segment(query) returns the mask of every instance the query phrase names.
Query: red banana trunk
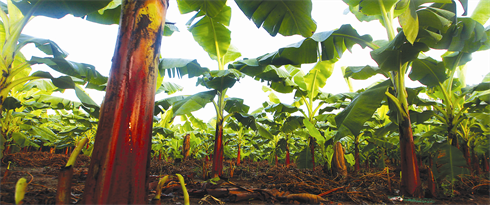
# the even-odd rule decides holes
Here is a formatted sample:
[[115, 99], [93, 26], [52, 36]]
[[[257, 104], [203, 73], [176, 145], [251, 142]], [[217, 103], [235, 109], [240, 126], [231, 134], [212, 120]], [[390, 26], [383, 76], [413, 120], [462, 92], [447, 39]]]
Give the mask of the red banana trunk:
[[151, 136], [156, 85], [157, 69], [163, 29], [168, 4], [168, 0], [124, 0], [122, 4], [122, 10], [120, 24], [115, 53], [103, 105], [101, 106], [99, 123], [91, 162], [83, 196], [82, 204], [147, 204], [151, 143]]
[[355, 161], [355, 170], [356, 172], [360, 171], [360, 164], [359, 149], [359, 144], [357, 141], [355, 144], [355, 155], [354, 153]]
[[490, 160], [485, 156], [487, 155], [483, 154], [482, 166], [485, 172], [489, 172], [490, 170], [489, 164], [488, 160]]
[[289, 168], [290, 164], [290, 157], [289, 146], [287, 146], [286, 149], [286, 167]]
[[309, 144], [311, 156], [312, 158], [312, 164], [313, 168], [312, 171], [315, 171], [315, 160], [314, 151], [315, 145], [314, 147], [315, 143], [314, 138], [310, 136]]
[[239, 166], [240, 165], [241, 157], [241, 144], [238, 144], [238, 148], [237, 159], [237, 164], [235, 165]]
[[402, 177], [401, 184], [402, 193], [411, 196], [421, 196], [421, 190], [422, 192], [420, 174], [416, 156], [411, 125], [409, 116], [406, 117], [400, 117], [399, 124], [399, 131], [400, 133], [399, 138], [400, 144]]
[[215, 143], [214, 150], [213, 161], [212, 172], [211, 174], [213, 178], [214, 178], [218, 177], [222, 175], [223, 163], [223, 137], [222, 139], [223, 133], [223, 119], [219, 119], [216, 123]]

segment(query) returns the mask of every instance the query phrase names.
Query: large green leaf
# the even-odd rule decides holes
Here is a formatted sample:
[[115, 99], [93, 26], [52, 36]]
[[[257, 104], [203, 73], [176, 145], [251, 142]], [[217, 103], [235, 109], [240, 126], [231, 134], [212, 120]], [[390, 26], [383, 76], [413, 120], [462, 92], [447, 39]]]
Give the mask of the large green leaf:
[[33, 43], [37, 48], [43, 52], [48, 55], [53, 55], [54, 57], [65, 58], [68, 56], [68, 53], [60, 48], [56, 43], [48, 39], [43, 39], [30, 36], [23, 34], [21, 34], [18, 41], [19, 41], [18, 48], [16, 49], [20, 49], [26, 45], [30, 43]]
[[482, 91], [489, 90], [490, 88], [490, 82], [484, 82], [477, 84], [477, 85], [465, 87], [466, 88], [462, 88], [462, 95], [470, 94], [476, 91]]
[[2, 105], [3, 109], [10, 110], [14, 110], [14, 109], [22, 107], [22, 106], [21, 102], [17, 99], [11, 96], [9, 96], [4, 100]]
[[80, 86], [76, 85], [75, 86], [75, 92], [80, 101], [84, 106], [83, 108], [89, 113], [96, 118], [100, 118], [99, 117], [100, 106], [96, 103], [93, 100]]
[[[380, 15], [383, 13], [381, 12], [389, 11], [390, 8], [393, 7], [397, 0], [387, 0], [379, 1], [369, 0], [367, 0], [362, 1], [358, 1], [359, 3], [360, 11], [365, 14], [368, 15]], [[381, 5], [383, 5], [385, 9], [385, 11], [383, 11], [379, 8], [381, 8]]]
[[414, 43], [417, 37], [419, 30], [419, 21], [417, 13], [417, 4], [415, 0], [411, 0], [413, 1], [409, 1], [409, 4], [405, 11], [399, 17], [399, 22], [407, 39], [407, 41], [411, 43], [412, 44]]
[[45, 64], [57, 71], [64, 74], [81, 79], [94, 85], [103, 85], [107, 83], [108, 77], [102, 76], [99, 72], [95, 70], [95, 67], [89, 64], [73, 62], [67, 60], [63, 58], [55, 57], [56, 58], [48, 57], [42, 58], [36, 57], [32, 57], [29, 63], [34, 64]]
[[[286, 77], [286, 73], [282, 74], [277, 72], [274, 68], [266, 68], [270, 65], [278, 66], [287, 65], [297, 65], [317, 62], [319, 57], [323, 61], [327, 61], [336, 62], [342, 55], [346, 49], [351, 49], [354, 44], [358, 44], [362, 47], [371, 46], [372, 38], [368, 35], [360, 36], [355, 29], [353, 29], [351, 25], [343, 25], [338, 29], [333, 31], [316, 33], [311, 38], [307, 38], [301, 41], [282, 48], [275, 52], [266, 54], [255, 59], [249, 59], [233, 63], [230, 67], [237, 69], [250, 76], [265, 80], [270, 80], [265, 77]], [[261, 76], [263, 73], [272, 71], [273, 76]], [[281, 79], [274, 78], [274, 79], [281, 80]]]
[[423, 123], [428, 120], [432, 118], [435, 114], [435, 112], [431, 110], [424, 110], [424, 111], [420, 113], [420, 112], [410, 110], [409, 112], [410, 118], [411, 123], [419, 124]]
[[261, 25], [271, 36], [276, 36], [278, 32], [284, 36], [289, 36], [297, 34], [301, 35], [305, 37], [309, 37], [316, 31], [316, 25], [314, 21], [311, 17], [312, 4], [310, 0], [299, 1], [283, 0], [270, 1], [262, 0], [253, 1], [247, 0], [235, 0], [235, 1], [239, 7], [248, 18], [253, 20], [258, 29]]
[[304, 81], [306, 86], [306, 91], [311, 94], [312, 98], [313, 97], [317, 96], [319, 89], [324, 87], [328, 78], [330, 77], [333, 72], [334, 67], [334, 63], [330, 60], [326, 61], [321, 61], [316, 64], [304, 77]]
[[307, 129], [310, 136], [314, 137], [315, 138], [317, 143], [319, 144], [323, 144], [325, 143], [325, 139], [314, 125], [309, 120], [305, 118], [304, 120], [303, 118], [303, 123]]
[[56, 86], [52, 83], [52, 81], [41, 79], [37, 79], [39, 80], [32, 80], [27, 83], [20, 91], [26, 91], [36, 88], [42, 91], [46, 92], [50, 92], [56, 90]]
[[367, 65], [365, 66], [350, 66], [346, 68], [344, 76], [346, 78], [350, 77], [350, 78], [358, 80], [364, 80], [369, 78], [377, 74], [381, 74], [385, 76], [386, 78], [389, 75], [378, 67], [376, 67]]
[[28, 131], [31, 135], [35, 135], [40, 136], [40, 139], [45, 142], [47, 141], [52, 142], [54, 142], [60, 138], [54, 134], [52, 130], [47, 128], [34, 126], [25, 124], [24, 124], [20, 126], [22, 127], [21, 128]]
[[231, 7], [226, 6], [214, 17], [207, 15], [203, 17], [197, 22], [191, 26], [188, 29], [192, 34], [197, 43], [208, 53], [211, 58], [216, 60], [223, 57], [226, 53], [230, 45], [231, 39], [231, 32], [228, 28], [231, 16]]
[[446, 177], [449, 177], [450, 182], [451, 181], [455, 180], [457, 175], [464, 174], [469, 174], [467, 167], [466, 159], [464, 157], [463, 153], [457, 148], [447, 143], [445, 143], [437, 147], [443, 151], [444, 155], [443, 157], [437, 159], [436, 163], [443, 166], [438, 170], [442, 171], [435, 176], [439, 181]]
[[463, 52], [470, 53], [474, 52], [478, 50], [483, 46], [488, 46], [489, 42], [488, 37], [484, 28], [481, 24], [474, 20], [470, 18], [458, 18], [456, 24], [452, 24], [448, 31], [444, 34], [442, 39], [437, 43], [438, 45], [434, 48], [443, 49], [447, 49], [450, 51], [458, 51]]
[[272, 140], [273, 139], [273, 135], [262, 125], [258, 123], [254, 123], [256, 124], [255, 127], [256, 127], [258, 132], [260, 135], [261, 136], [266, 139]]
[[239, 71], [234, 69], [229, 69], [227, 70], [214, 70], [204, 74], [203, 76], [199, 78], [198, 83], [210, 89], [214, 89], [220, 91], [224, 90], [225, 89], [233, 87], [233, 85], [241, 78], [245, 76]]
[[298, 158], [296, 159], [296, 163], [298, 167], [298, 168], [303, 169], [309, 169], [313, 168], [313, 166], [311, 154], [309, 147], [305, 147], [299, 154]]
[[290, 116], [285, 120], [280, 129], [282, 130], [280, 131], [287, 133], [291, 133], [295, 130], [299, 128], [303, 127], [303, 121], [304, 117], [302, 116]]
[[156, 92], [156, 94], [163, 92], [167, 93], [169, 95], [173, 94], [179, 91], [182, 91], [184, 87], [179, 85], [175, 83], [169, 82], [162, 82], [161, 86], [160, 86]]
[[427, 51], [430, 49], [423, 43], [415, 42], [413, 45], [407, 42], [404, 34], [401, 31], [394, 39], [384, 46], [378, 49], [371, 51], [371, 56], [377, 63], [380, 68], [385, 71], [398, 71], [400, 66], [404, 64], [417, 58], [417, 57], [421, 51]]
[[255, 59], [248, 59], [250, 60], [245, 60], [237, 61], [230, 65], [228, 66], [231, 68], [236, 69], [245, 74], [255, 78], [258, 80], [263, 80], [275, 82], [283, 81], [289, 77], [291, 77], [290, 76], [287, 71], [279, 67], [278, 67], [271, 65], [259, 65], [259, 62]]
[[244, 126], [248, 128], [253, 128], [251, 129], [257, 130], [256, 126], [255, 117], [255, 116], [244, 113], [241, 113], [237, 112], [235, 113], [234, 113], [233, 117]]
[[69, 14], [71, 14], [76, 17], [83, 17], [89, 13], [97, 11], [103, 8], [111, 2], [111, 0], [99, 0], [95, 1], [75, 0], [58, 0], [54, 1], [46, 0], [20, 0], [12, 2], [25, 14], [31, 10], [31, 9], [35, 9], [33, 15], [38, 17], [38, 15], [43, 16], [54, 18], [61, 18]]
[[69, 100], [59, 97], [49, 95], [45, 95], [41, 94], [42, 95], [35, 95], [30, 97], [34, 100], [32, 101], [28, 101], [23, 103], [24, 106], [33, 107], [36, 109], [42, 109], [48, 107], [52, 109], [64, 109], [69, 110], [77, 108], [77, 109], [82, 105], [81, 103]]
[[122, 12], [121, 10], [121, 6], [122, 0], [113, 0], [107, 5], [105, 7], [87, 14], [86, 19], [87, 20], [89, 21], [107, 25], [114, 24], [119, 24], [120, 22], [120, 17]]
[[429, 57], [424, 59], [417, 59], [413, 60], [412, 64], [412, 68], [409, 77], [414, 81], [418, 81], [423, 84], [429, 87], [440, 86], [448, 77], [446, 73], [446, 69], [443, 62], [439, 62]]
[[348, 130], [354, 135], [358, 135], [364, 124], [367, 120], [371, 118], [374, 113], [380, 105], [382, 100], [385, 98], [385, 93], [391, 85], [391, 80], [387, 80], [368, 89], [361, 93], [341, 112], [335, 117], [336, 124], [339, 129], [338, 135], [344, 136], [349, 133], [342, 133], [341, 130], [343, 128]]
[[213, 100], [217, 92], [214, 90], [210, 91], [207, 91], [198, 93], [187, 97], [173, 104], [172, 109], [174, 113], [174, 116], [187, 114], [205, 107], [205, 105]]
[[168, 98], [156, 101], [155, 102], [154, 115], [159, 115], [157, 114], [162, 113], [169, 109], [173, 104], [186, 98], [186, 96], [174, 96]]
[[13, 135], [11, 136], [15, 143], [17, 145], [22, 148], [23, 147], [24, 147], [30, 144], [29, 141], [29, 140], [23, 133], [19, 132], [15, 132], [11, 134]]
[[480, 0], [478, 4], [473, 12], [471, 16], [471, 18], [483, 25], [487, 22], [490, 17], [490, 1], [484, 0]]
[[248, 112], [250, 107], [244, 104], [244, 100], [239, 98], [226, 98], [225, 101], [225, 105], [224, 110], [228, 112], [229, 113], [237, 112], [246, 113]]
[[276, 117], [280, 115], [281, 113], [285, 113], [285, 112], [289, 113], [293, 113], [299, 110], [298, 109], [298, 108], [293, 106], [282, 103], [277, 103], [279, 104], [274, 104], [265, 108], [265, 111], [272, 113], [273, 113], [274, 117]]
[[177, 0], [178, 7], [180, 12], [184, 14], [195, 11], [201, 11], [205, 12], [207, 16], [213, 17], [217, 17], [215, 16], [219, 15], [222, 10], [226, 5], [226, 0], [215, 0], [211, 1], [193, 0]]
[[177, 77], [181, 78], [183, 76], [188, 74], [189, 79], [190, 78], [200, 76], [204, 73], [209, 71], [209, 69], [201, 66], [197, 61], [197, 60], [188, 59], [172, 58], [163, 58], [160, 60], [159, 67], [160, 73], [164, 73], [166, 69], [168, 71], [167, 73], [169, 77], [174, 78], [172, 77]]

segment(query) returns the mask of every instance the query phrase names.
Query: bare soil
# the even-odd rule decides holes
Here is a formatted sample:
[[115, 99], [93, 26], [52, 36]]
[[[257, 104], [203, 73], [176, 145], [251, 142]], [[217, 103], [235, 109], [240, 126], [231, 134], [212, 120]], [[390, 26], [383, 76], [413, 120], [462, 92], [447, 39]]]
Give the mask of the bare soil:
[[[224, 163], [223, 175], [219, 181], [211, 181], [207, 175], [211, 168], [211, 162], [190, 159], [184, 162], [152, 160], [151, 164], [148, 203], [154, 203], [153, 199], [156, 193], [155, 189], [159, 179], [165, 175], [183, 174], [192, 204], [490, 204], [490, 186], [489, 173], [479, 176], [460, 176], [460, 181], [454, 182], [454, 192], [448, 197], [448, 190], [439, 189], [438, 197], [429, 198], [428, 194], [423, 198], [395, 197], [399, 196], [400, 179], [395, 167], [391, 167], [383, 169], [364, 169], [357, 173], [351, 171], [347, 177], [335, 177], [328, 171], [324, 171], [321, 166], [316, 167], [315, 171], [299, 169], [293, 164], [288, 168], [281, 166], [274, 166], [265, 161], [261, 162], [244, 161], [240, 166], [236, 166], [234, 161], [229, 160]], [[3, 158], [0, 170], [1, 177], [0, 192], [0, 204], [14, 204], [15, 183], [22, 177], [26, 178], [29, 183], [23, 204], [54, 204], [59, 170], [67, 162], [68, 156], [61, 154], [51, 154], [47, 152], [28, 152], [8, 155]], [[90, 159], [85, 156], [79, 156], [72, 181], [71, 200], [73, 204], [79, 203], [81, 199]], [[172, 177], [164, 185], [161, 196], [160, 204], [183, 204], [184, 201], [180, 185], [176, 177]], [[305, 193], [322, 196], [317, 202], [311, 198], [304, 198]], [[425, 172], [421, 169], [421, 178], [426, 189], [427, 178]], [[7, 162], [12, 162], [6, 176]]]

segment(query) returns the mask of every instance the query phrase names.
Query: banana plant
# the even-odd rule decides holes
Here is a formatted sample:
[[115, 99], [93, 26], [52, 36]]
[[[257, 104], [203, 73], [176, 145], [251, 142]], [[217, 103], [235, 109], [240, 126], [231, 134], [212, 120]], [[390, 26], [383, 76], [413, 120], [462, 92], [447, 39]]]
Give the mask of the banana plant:
[[[381, 70], [389, 76], [388, 86], [393, 88], [384, 91], [390, 102], [390, 106], [398, 115], [396, 122], [399, 126], [400, 140], [400, 149], [402, 164], [402, 189], [403, 193], [414, 196], [421, 195], [421, 185], [414, 147], [408, 105], [409, 107], [407, 90], [405, 87], [405, 74], [408, 70], [409, 66], [415, 62], [420, 52], [428, 51], [431, 47], [439, 49], [451, 49], [460, 46], [462, 42], [458, 40], [451, 46], [452, 36], [456, 35], [455, 31], [458, 23], [456, 12], [456, 3], [452, 1], [435, 1], [431, 4], [422, 4], [428, 2], [416, 1], [367, 1], [345, 0], [351, 11], [362, 21], [368, 21], [378, 19], [384, 26], [388, 35], [389, 42], [383, 45], [379, 48], [371, 52], [371, 56], [377, 63], [379, 68], [374, 70], [371, 66], [370, 72]], [[395, 17], [399, 20], [402, 29], [396, 34], [393, 24]], [[350, 124], [350, 131], [358, 132], [354, 126], [362, 125], [365, 121], [361, 122]], [[461, 1], [466, 12], [467, 1]], [[419, 18], [424, 19], [424, 21], [419, 21]]]
[[[254, 131], [253, 128], [256, 128], [256, 126], [251, 120], [247, 119], [251, 115], [246, 115], [246, 113], [235, 113], [232, 117], [228, 118], [227, 123], [225, 127], [232, 130], [235, 134], [234, 139], [233, 139], [236, 143], [237, 149], [236, 160], [236, 166], [240, 166], [242, 158], [244, 157], [242, 153], [242, 150], [244, 146], [248, 146], [250, 140], [249, 136], [252, 136]], [[257, 114], [256, 116], [252, 116], [254, 117], [258, 117]]]
[[[2, 19], [0, 37], [4, 42], [0, 45], [2, 49], [2, 58], [1, 67], [3, 74], [0, 81], [0, 109], [11, 91], [16, 87], [21, 87], [28, 82], [37, 79], [47, 78], [52, 80], [53, 84], [61, 89], [75, 89], [77, 94], [82, 91], [74, 85], [76, 83], [88, 82], [92, 86], [100, 86], [106, 83], [107, 78], [101, 75], [90, 65], [67, 61], [66, 58], [68, 54], [64, 51], [55, 43], [46, 39], [41, 39], [21, 34], [22, 30], [28, 22], [41, 8], [45, 4], [33, 2], [30, 7], [19, 10], [15, 5], [19, 6], [18, 2], [14, 3], [7, 1], [8, 11], [8, 15], [1, 9], [0, 16]], [[25, 59], [20, 51], [24, 46], [31, 43], [34, 44], [41, 51], [48, 55], [53, 55], [53, 57], [42, 58], [34, 57], [29, 61]], [[30, 65], [35, 64], [42, 64], [47, 65], [57, 71], [67, 75], [56, 78], [52, 77], [48, 72], [39, 71], [29, 74], [32, 70]], [[90, 106], [91, 102], [87, 102], [81, 99], [84, 104]], [[70, 78], [74, 77], [77, 79]]]
[[[218, 65], [218, 70], [211, 71], [202, 73], [202, 77], [199, 78], [198, 83], [208, 88], [213, 90], [200, 93], [187, 98], [178, 104], [173, 106], [174, 112], [176, 114], [191, 112], [201, 108], [216, 96], [218, 98], [213, 102], [216, 112], [216, 129], [212, 176], [216, 177], [222, 174], [223, 148], [222, 136], [223, 130], [223, 122], [234, 110], [227, 110], [228, 115], [223, 114], [227, 105], [226, 94], [227, 90], [233, 86], [235, 82], [245, 76], [235, 69], [231, 69], [225, 70], [225, 65], [239, 57], [240, 55], [233, 46], [230, 46], [231, 36], [228, 27], [230, 22], [231, 12], [230, 7], [226, 6], [226, 0], [198, 2], [200, 1], [178, 0], [180, 13], [186, 13], [195, 12], [195, 15], [187, 22], [188, 28], [194, 38], [198, 43]], [[258, 25], [262, 25], [273, 36], [278, 33], [285, 35], [301, 34], [310, 37], [316, 28], [316, 26], [311, 18], [311, 1], [301, 2], [276, 2], [258, 1], [254, 2], [242, 1], [236, 1], [241, 10]], [[280, 13], [282, 18], [267, 19], [264, 13], [273, 10]], [[281, 9], [273, 9], [278, 6], [293, 11], [288, 13]], [[189, 73], [189, 77], [193, 71], [187, 69], [184, 74]], [[228, 101], [230, 105], [234, 104], [239, 101]], [[165, 65], [165, 67], [172, 68], [180, 68], [176, 66], [169, 66]], [[195, 104], [194, 108], [189, 109], [191, 104]], [[305, 23], [299, 24], [293, 22], [301, 21]], [[167, 62], [162, 59], [162, 63]]]
[[[307, 110], [302, 112], [305, 118], [309, 122], [304, 122], [310, 132], [315, 134], [308, 138], [311, 155], [314, 159], [314, 147], [315, 143], [314, 139], [324, 142], [324, 138], [315, 127], [316, 122], [315, 117], [324, 102], [317, 103], [313, 103], [321, 97], [321, 93], [320, 89], [325, 86], [325, 82], [330, 76], [333, 71], [334, 65], [341, 57], [344, 51], [348, 49], [350, 50], [354, 44], [358, 44], [363, 47], [369, 46], [373, 48], [377, 46], [371, 43], [372, 39], [369, 35], [360, 36], [350, 25], [343, 25], [338, 29], [331, 31], [316, 33], [309, 37], [299, 42], [280, 49], [275, 52], [266, 54], [254, 59], [249, 59], [235, 62], [229, 66], [238, 70], [245, 74], [258, 79], [270, 81], [270, 87], [274, 90], [281, 93], [289, 93], [295, 91], [295, 106], [299, 107], [304, 104]], [[310, 64], [315, 63], [312, 69], [305, 75], [301, 69], [290, 65], [295, 65]], [[280, 67], [284, 65], [288, 65], [285, 70]], [[313, 158], [312, 163], [315, 163]]]

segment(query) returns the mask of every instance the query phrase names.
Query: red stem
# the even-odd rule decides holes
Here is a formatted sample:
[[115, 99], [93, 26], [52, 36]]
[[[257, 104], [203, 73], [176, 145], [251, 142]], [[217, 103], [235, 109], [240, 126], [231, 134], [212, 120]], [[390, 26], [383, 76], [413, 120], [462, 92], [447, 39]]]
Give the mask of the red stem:
[[289, 168], [290, 164], [290, 155], [289, 148], [287, 145], [286, 152], [286, 167]]
[[355, 160], [355, 171], [360, 171], [360, 164], [359, 149], [359, 144], [357, 141], [355, 144], [355, 156], [354, 154]]
[[421, 181], [420, 177], [419, 168], [416, 157], [414, 144], [411, 125], [409, 117], [400, 117], [399, 129], [400, 133], [399, 137], [400, 141], [401, 161], [402, 176], [401, 185], [402, 193], [407, 195], [416, 197], [421, 196]]
[[311, 156], [312, 158], [312, 164], [313, 168], [312, 171], [315, 171], [315, 157], [314, 155], [315, 151], [314, 153], [315, 143], [314, 138], [310, 136], [310, 144], [309, 144]]
[[278, 157], [276, 153], [275, 155], [275, 165], [277, 168], [278, 164]]
[[241, 144], [238, 144], [238, 148], [237, 159], [237, 164], [235, 165], [239, 166], [241, 161]]
[[485, 172], [489, 172], [490, 170], [488, 159], [485, 154], [483, 154], [483, 158], [482, 163], [483, 164], [482, 167], [483, 167]]
[[71, 166], [67, 167], [62, 167], [59, 173], [57, 189], [56, 194], [56, 204], [70, 204], [71, 194], [71, 185], [73, 174], [73, 168], [74, 167]]
[[223, 121], [222, 119], [217, 121], [216, 125], [216, 129], [215, 142], [213, 160], [212, 173], [213, 178], [218, 177], [222, 175], [223, 161], [223, 141], [222, 137], [223, 133]]
[[144, 1], [132, 0], [125, 0], [122, 4], [122, 10], [120, 24], [115, 53], [109, 79], [107, 85], [105, 98], [100, 111], [99, 128], [96, 134], [94, 147], [82, 201], [83, 204], [147, 204], [151, 143], [152, 130], [158, 60], [168, 1], [162, 0], [148, 0]]

